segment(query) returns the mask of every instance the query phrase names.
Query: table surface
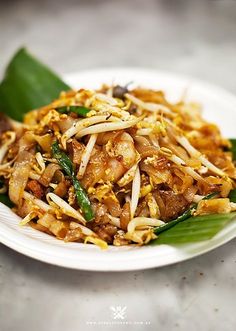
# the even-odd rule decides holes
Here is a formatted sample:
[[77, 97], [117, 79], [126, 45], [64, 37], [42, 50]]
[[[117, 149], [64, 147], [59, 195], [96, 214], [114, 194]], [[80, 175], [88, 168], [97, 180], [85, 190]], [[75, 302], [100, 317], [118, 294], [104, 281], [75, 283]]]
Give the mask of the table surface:
[[[24, 45], [60, 73], [64, 73], [100, 67], [127, 66], [146, 67], [188, 74], [214, 83], [236, 93], [236, 42], [236, 1], [163, 1], [122, 0], [116, 1], [102, 0], [78, 1], [67, 0], [37, 1], [0, 1], [0, 71], [1, 75], [7, 62], [17, 48]], [[236, 239], [227, 244], [205, 255], [183, 263], [153, 270], [119, 273], [94, 273], [69, 270], [45, 264], [21, 255], [2, 245], [0, 249], [0, 331], [74, 330], [154, 330], [203, 330], [214, 331], [219, 330], [230, 331], [235, 328]], [[120, 306], [122, 318], [116, 319]], [[124, 324], [115, 325], [118, 321]]]

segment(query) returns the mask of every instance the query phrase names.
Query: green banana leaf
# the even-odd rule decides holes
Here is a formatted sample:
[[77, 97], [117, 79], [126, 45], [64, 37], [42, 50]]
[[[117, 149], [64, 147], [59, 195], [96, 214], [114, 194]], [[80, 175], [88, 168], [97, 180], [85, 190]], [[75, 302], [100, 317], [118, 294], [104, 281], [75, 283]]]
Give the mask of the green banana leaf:
[[229, 197], [230, 201], [236, 203], [236, 189], [232, 190], [231, 190], [229, 194]]
[[0, 202], [9, 207], [10, 208], [12, 208], [14, 205], [9, 198], [7, 194], [0, 194]]
[[4, 113], [15, 120], [22, 121], [24, 114], [31, 110], [48, 104], [58, 97], [61, 91], [65, 91], [70, 90], [70, 87], [59, 78], [54, 72], [31, 55], [27, 51], [25, 48], [21, 48], [14, 56], [7, 67], [4, 78], [0, 85], [0, 112]]
[[[3, 79], [0, 85], [0, 112], [4, 113], [15, 120], [21, 121], [26, 113], [31, 110], [45, 105], [51, 102], [58, 97], [61, 91], [66, 91], [71, 89], [68, 85], [61, 80], [53, 71], [29, 54], [26, 49], [22, 48], [17, 51], [8, 65]], [[13, 206], [7, 194], [0, 194], [0, 201], [9, 207]]]
[[229, 139], [232, 145], [231, 150], [230, 148], [231, 153], [232, 151], [233, 157], [234, 162], [236, 159], [236, 139]]
[[215, 214], [198, 216], [189, 218], [183, 222], [179, 223], [175, 226], [169, 230], [161, 233], [158, 238], [152, 241], [151, 244], [180, 244], [198, 242], [211, 239], [226, 225], [236, 217], [236, 213], [234, 211], [233, 213], [223, 214]]

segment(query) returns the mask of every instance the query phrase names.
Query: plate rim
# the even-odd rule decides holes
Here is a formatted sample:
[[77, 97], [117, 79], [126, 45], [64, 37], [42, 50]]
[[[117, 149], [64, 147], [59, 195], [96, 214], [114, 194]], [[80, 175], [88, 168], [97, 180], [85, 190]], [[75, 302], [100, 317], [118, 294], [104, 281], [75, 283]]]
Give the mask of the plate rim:
[[[54, 254], [49, 254], [49, 250], [46, 249], [50, 246], [45, 242], [40, 242], [40, 249], [35, 249], [35, 246], [27, 245], [20, 245], [20, 241], [22, 238], [21, 234], [18, 239], [13, 241], [9, 240], [9, 237], [6, 233], [16, 232], [8, 229], [5, 231], [5, 235], [1, 233], [1, 238], [1, 243], [17, 252], [26, 256], [45, 263], [57, 266], [75, 270], [91, 271], [98, 272], [123, 272], [152, 269], [163, 267], [175, 264], [186, 261], [192, 259], [212, 251], [226, 244], [232, 240], [236, 238], [236, 223], [234, 229], [234, 235], [228, 236], [228, 238], [222, 242], [220, 240], [217, 244], [217, 236], [211, 239], [200, 243], [205, 247], [200, 251], [194, 253], [190, 253], [181, 251], [181, 255], [178, 249], [185, 245], [179, 245], [171, 246], [173, 249], [172, 253], [165, 254], [165, 259], [171, 257], [168, 262], [164, 261], [158, 264], [156, 262], [148, 263], [140, 267], [139, 263], [134, 264], [131, 266], [128, 264], [120, 266], [115, 267], [110, 265], [106, 266], [106, 264], [98, 265], [93, 265], [92, 262], [84, 264], [78, 259], [76, 264], [74, 259], [67, 259], [70, 257], [66, 255], [66, 259], [62, 261], [62, 256], [57, 256], [56, 258]], [[162, 247], [166, 246], [171, 247], [168, 245], [161, 245], [159, 246], [154, 246], [156, 251]], [[153, 257], [158, 257], [158, 254], [153, 253]], [[174, 259], [173, 256], [173, 255], [177, 249], [178, 254], [174, 255]], [[32, 240], [32, 238], [28, 238], [27, 243]], [[212, 246], [208, 247], [207, 246], [212, 243]], [[44, 252], [44, 256], [42, 256], [42, 251]], [[79, 249], [79, 245], [84, 245], [79, 243], [78, 248]], [[100, 249], [97, 246], [96, 249]], [[1, 226], [0, 228], [0, 233], [1, 231]], [[191, 245], [187, 245], [188, 247]]]

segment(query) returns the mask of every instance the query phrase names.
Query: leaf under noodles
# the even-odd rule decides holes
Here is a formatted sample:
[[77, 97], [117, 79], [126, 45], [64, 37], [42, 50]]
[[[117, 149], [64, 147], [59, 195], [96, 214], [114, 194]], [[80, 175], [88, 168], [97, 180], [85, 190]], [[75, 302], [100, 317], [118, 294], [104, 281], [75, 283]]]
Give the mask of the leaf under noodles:
[[50, 69], [28, 53], [25, 48], [22, 48], [17, 51], [8, 65], [3, 80], [0, 85], [0, 111], [4, 113], [15, 120], [22, 121], [24, 114], [33, 109], [41, 107], [48, 104], [58, 97], [61, 92], [64, 91], [70, 90], [70, 87], [65, 83]]
[[180, 244], [187, 243], [198, 242], [211, 239], [231, 221], [236, 217], [236, 212], [225, 214], [216, 214], [206, 215], [191, 217], [180, 223], [175, 226], [169, 230], [161, 233], [158, 238], [154, 240], [151, 244]]

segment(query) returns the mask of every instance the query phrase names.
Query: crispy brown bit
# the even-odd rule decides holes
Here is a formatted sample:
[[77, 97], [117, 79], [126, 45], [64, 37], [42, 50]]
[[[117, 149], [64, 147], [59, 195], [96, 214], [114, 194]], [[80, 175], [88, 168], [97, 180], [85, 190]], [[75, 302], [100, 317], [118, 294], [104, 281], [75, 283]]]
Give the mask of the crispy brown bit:
[[118, 155], [116, 158], [117, 161], [122, 162], [123, 160], [123, 156], [122, 155]]
[[42, 198], [44, 194], [44, 190], [40, 183], [35, 180], [30, 180], [27, 184], [27, 189], [31, 191], [35, 197], [38, 197], [36, 198], [40, 199]]
[[72, 112], [70, 112], [70, 117], [74, 118], [72, 119], [77, 119], [78, 117], [78, 115], [76, 113]]

